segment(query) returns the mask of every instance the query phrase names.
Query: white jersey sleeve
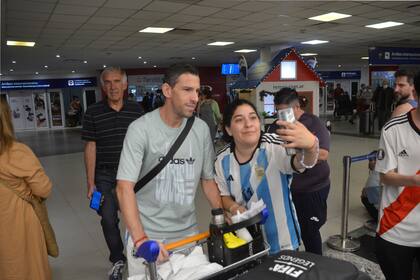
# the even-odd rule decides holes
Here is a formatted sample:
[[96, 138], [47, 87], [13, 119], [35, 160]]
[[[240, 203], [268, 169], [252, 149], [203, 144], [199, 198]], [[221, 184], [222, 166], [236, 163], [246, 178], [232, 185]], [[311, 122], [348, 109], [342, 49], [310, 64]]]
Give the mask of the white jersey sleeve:
[[[223, 154], [221, 155], [220, 155], [216, 158], [215, 167], [215, 180], [220, 192], [220, 195], [223, 196], [230, 196], [231, 194], [224, 174], [224, 170], [222, 164], [222, 159], [224, 158]], [[228, 157], [230, 156], [228, 155], [224, 155]]]
[[287, 156], [286, 149], [281, 145], [284, 143], [278, 135], [274, 133], [265, 133], [262, 138], [262, 142], [266, 145], [263, 146], [267, 149], [269, 160], [271, 162], [275, 162], [277, 169], [286, 174], [293, 174], [294, 170], [291, 163], [291, 156]]
[[398, 163], [396, 147], [395, 139], [394, 134], [394, 130], [391, 128], [387, 130], [383, 129], [380, 140], [375, 169], [376, 171], [384, 174], [388, 172], [397, 168], [398, 167]]

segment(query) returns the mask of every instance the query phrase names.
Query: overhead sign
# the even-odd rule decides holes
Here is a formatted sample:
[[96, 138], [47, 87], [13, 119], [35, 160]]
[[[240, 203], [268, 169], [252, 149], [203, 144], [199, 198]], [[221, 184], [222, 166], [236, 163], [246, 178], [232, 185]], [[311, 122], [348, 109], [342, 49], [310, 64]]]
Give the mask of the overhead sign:
[[361, 77], [361, 71], [317, 71], [320, 76], [325, 80], [330, 80], [349, 79], [360, 79]]
[[384, 64], [389, 65], [412, 64], [420, 64], [420, 48], [410, 48], [388, 47], [369, 47], [369, 64], [376, 65], [382, 65]]
[[88, 87], [97, 85], [97, 79], [93, 77], [91, 78], [87, 78], [65, 79], [60, 79], [38, 80], [24, 80], [4, 81], [0, 81], [0, 85], [2, 90], [17, 90], [28, 89], [57, 88], [80, 87]]

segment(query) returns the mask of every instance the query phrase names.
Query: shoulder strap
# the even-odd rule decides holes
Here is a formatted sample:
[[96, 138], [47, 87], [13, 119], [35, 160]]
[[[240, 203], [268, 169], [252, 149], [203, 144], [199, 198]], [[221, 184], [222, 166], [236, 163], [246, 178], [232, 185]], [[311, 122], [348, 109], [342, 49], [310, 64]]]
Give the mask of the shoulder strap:
[[134, 190], [135, 194], [137, 192], [151, 180], [163, 169], [172, 158], [184, 141], [190, 130], [194, 122], [195, 118], [193, 115], [192, 117], [188, 118], [187, 122], [184, 128], [164, 158], [151, 170], [143, 177], [136, 183]]

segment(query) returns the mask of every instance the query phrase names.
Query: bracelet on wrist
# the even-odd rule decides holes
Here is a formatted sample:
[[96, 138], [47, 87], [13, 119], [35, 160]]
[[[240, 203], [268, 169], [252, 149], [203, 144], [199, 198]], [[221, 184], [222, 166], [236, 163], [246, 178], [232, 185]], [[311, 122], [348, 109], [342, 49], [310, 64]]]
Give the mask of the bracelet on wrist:
[[137, 248], [137, 246], [139, 243], [148, 239], [148, 237], [149, 236], [145, 235], [144, 236], [140, 238], [133, 242], [134, 246], [134, 248]]
[[[304, 161], [305, 157], [305, 150], [303, 150], [302, 153], [302, 155], [299, 163], [306, 169], [311, 168], [315, 166], [317, 162], [317, 160], [316, 160], [310, 165], [306, 165]], [[319, 151], [319, 141], [317, 137], [315, 135], [315, 139], [314, 143], [311, 148], [307, 149], [309, 150], [313, 150], [315, 146], [316, 148], [316, 154], [318, 159]]]

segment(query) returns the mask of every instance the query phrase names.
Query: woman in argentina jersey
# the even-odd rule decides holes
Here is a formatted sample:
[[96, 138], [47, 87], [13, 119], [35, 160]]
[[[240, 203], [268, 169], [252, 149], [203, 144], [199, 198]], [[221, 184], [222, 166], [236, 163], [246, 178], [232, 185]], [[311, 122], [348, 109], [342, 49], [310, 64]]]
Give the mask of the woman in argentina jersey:
[[[293, 203], [291, 199], [290, 185], [293, 172], [303, 172], [305, 168], [311, 168], [317, 161], [319, 147], [317, 138], [311, 133], [299, 122], [293, 124], [280, 121], [276, 124], [283, 127], [277, 130], [277, 134], [262, 134], [260, 120], [254, 105], [248, 101], [239, 99], [230, 104], [225, 110], [223, 120], [224, 133], [230, 143], [219, 152], [215, 163], [216, 179], [222, 198], [224, 208], [232, 214], [236, 214], [238, 210], [243, 211], [253, 202], [263, 199], [269, 211], [269, 216], [264, 226], [264, 235], [271, 247], [270, 254], [274, 254], [287, 249], [298, 249], [300, 242], [300, 231]], [[285, 147], [302, 149], [296, 155], [290, 156], [286, 154]]]

